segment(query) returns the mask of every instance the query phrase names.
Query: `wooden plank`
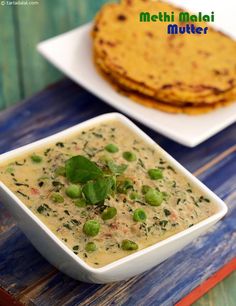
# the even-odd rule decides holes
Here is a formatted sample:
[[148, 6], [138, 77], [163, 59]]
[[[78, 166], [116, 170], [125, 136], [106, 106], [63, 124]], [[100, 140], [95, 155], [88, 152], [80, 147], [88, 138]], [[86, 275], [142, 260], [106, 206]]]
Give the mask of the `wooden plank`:
[[17, 50], [18, 49], [16, 37], [16, 33], [14, 13], [13, 6], [4, 6], [0, 5], [0, 27], [1, 31], [0, 40], [0, 99], [0, 110], [17, 102], [22, 98], [21, 90], [20, 85], [19, 56]]
[[[102, 297], [106, 303], [124, 303], [125, 305], [138, 303], [134, 296], [147, 305], [155, 302], [157, 297], [164, 298], [158, 282], [160, 274], [164, 277], [165, 293], [170, 295], [164, 300], [169, 301], [171, 295], [178, 289], [178, 294], [174, 295], [175, 301], [191, 290], [184, 281], [186, 276], [183, 272], [178, 277], [169, 289], [170, 276], [168, 270], [177, 273], [176, 263], [168, 261], [149, 272], [125, 282], [118, 283], [114, 285], [90, 285], [75, 281], [61, 273], [55, 271], [53, 267], [47, 263], [31, 245], [24, 235], [18, 230], [11, 218], [6, 214], [0, 221], [3, 230], [0, 236], [0, 285], [16, 296], [22, 301], [30, 301], [37, 305], [49, 305], [53, 303], [59, 305], [64, 301], [68, 301], [68, 305], [77, 305], [79, 300], [82, 303], [88, 303], [90, 298], [94, 299], [93, 304], [102, 303]], [[82, 90], [71, 81], [65, 80], [30, 99], [26, 103], [15, 107], [0, 114], [0, 148], [2, 152], [54, 133], [72, 125], [102, 113], [114, 111], [113, 109], [90, 94]], [[203, 144], [193, 149], [189, 149], [173, 142], [141, 125], [143, 129], [174, 156], [192, 171], [196, 170], [200, 167], [200, 178], [231, 204], [235, 205], [235, 196], [233, 188], [235, 184], [235, 155], [233, 150], [235, 142], [236, 124], [230, 127]], [[214, 233], [210, 232], [208, 236], [185, 249], [178, 258], [179, 269], [183, 263], [183, 256], [195, 259], [198, 253], [209, 262], [210, 268], [205, 272], [199, 274], [190, 273], [189, 278], [192, 286], [199, 283], [232, 258], [232, 254], [235, 250], [235, 235], [229, 240], [230, 233], [235, 230], [235, 206], [231, 207], [230, 214], [219, 225]], [[211, 264], [210, 258], [211, 253], [220, 259]], [[198, 257], [195, 267], [203, 265]], [[4, 214], [4, 210], [0, 204], [1, 212], [0, 216]], [[205, 164], [210, 161], [210, 165], [205, 168]], [[209, 250], [205, 253], [205, 247]]]
[[192, 305], [197, 306], [235, 306], [236, 295], [235, 292], [236, 276], [236, 272], [234, 272], [222, 282], [221, 282], [215, 287], [207, 294], [205, 295]]
[[1, 306], [23, 306], [20, 302], [16, 301], [13, 297], [4, 290], [0, 288], [0, 300]]
[[[25, 105], [19, 105], [12, 109], [0, 113], [0, 153], [4, 152], [52, 134], [97, 115], [108, 112], [117, 111], [97, 98], [87, 92], [82, 90], [72, 82], [66, 79], [29, 99], [27, 101]], [[192, 172], [206, 164], [216, 156], [229, 149], [235, 144], [236, 124], [232, 125], [220, 133], [211, 138], [205, 143], [201, 144], [194, 149], [186, 147], [168, 139], [148, 128], [134, 121], [139, 126], [168, 152], [173, 156]], [[4, 134], [8, 135], [8, 139], [4, 138]]]
[[16, 226], [13, 226], [6, 231], [0, 234], [0, 286], [7, 291], [15, 296], [20, 292], [33, 283], [37, 282], [38, 279], [42, 278], [46, 275], [52, 271], [52, 266], [42, 257], [39, 254], [23, 234]]
[[67, 1], [61, 0], [43, 0], [36, 6], [18, 6], [17, 11], [20, 35], [20, 48], [22, 56], [22, 70], [25, 96], [29, 96], [43, 88], [47, 85], [61, 78], [61, 73], [57, 70], [38, 54], [35, 48], [38, 42], [57, 35], [72, 29], [82, 24], [91, 20], [99, 8], [105, 1], [101, 0], [94, 1], [74, 0]]
[[[215, 286], [221, 281], [228, 276], [234, 271], [236, 270], [236, 257], [218, 271], [212, 276], [200, 285], [197, 287], [190, 293], [175, 305], [176, 306], [187, 306], [191, 305], [195, 302], [207, 292]], [[226, 300], [224, 296], [224, 300], [217, 301], [218, 305], [226, 305]], [[196, 305], [200, 305], [205, 302], [206, 298], [203, 298], [197, 302]], [[210, 296], [215, 294], [214, 293], [213, 291], [206, 299], [210, 299]], [[214, 305], [217, 303], [212, 301]], [[233, 273], [232, 275], [232, 279], [234, 277]], [[220, 286], [219, 284], [218, 287]], [[232, 296], [234, 295], [233, 293]]]

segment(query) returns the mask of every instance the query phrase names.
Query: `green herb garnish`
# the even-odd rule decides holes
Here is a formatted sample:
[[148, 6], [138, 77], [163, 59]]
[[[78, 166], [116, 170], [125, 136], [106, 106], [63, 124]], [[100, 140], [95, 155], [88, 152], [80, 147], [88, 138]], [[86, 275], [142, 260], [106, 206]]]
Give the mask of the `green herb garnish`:
[[9, 167], [5, 170], [5, 172], [10, 174], [14, 173], [15, 169], [11, 166]]
[[133, 191], [135, 192], [131, 192], [129, 196], [130, 199], [134, 201], [135, 201], [140, 199], [140, 196], [137, 192]]
[[64, 147], [64, 143], [62, 142], [58, 142], [57, 141], [56, 146], [63, 148]]
[[145, 166], [143, 161], [139, 158], [138, 160], [138, 164], [143, 168], [145, 169]]
[[124, 164], [119, 165], [114, 163], [113, 161], [109, 160], [107, 163], [107, 165], [111, 172], [116, 175], [120, 175], [123, 174], [126, 169], [127, 169], [128, 165]]
[[64, 227], [70, 230], [72, 230], [72, 228], [70, 224], [68, 223], [64, 223], [63, 226]]
[[56, 177], [59, 176], [66, 176], [66, 174], [65, 167], [59, 166], [55, 171], [55, 175]]
[[129, 179], [125, 179], [124, 181], [120, 181], [117, 186], [117, 192], [123, 194], [127, 194], [127, 193], [129, 189], [133, 189], [133, 182]]
[[103, 176], [103, 172], [102, 171], [96, 164], [85, 157], [80, 155], [73, 157], [66, 161], [66, 165], [65, 168], [66, 172], [66, 176], [69, 181], [73, 183], [85, 183], [91, 180], [97, 179], [99, 177]]
[[40, 205], [37, 209], [38, 213], [43, 214], [44, 212], [51, 211], [51, 209], [48, 205], [44, 203], [45, 204]]
[[34, 154], [30, 157], [31, 159], [34, 163], [38, 163], [42, 162], [42, 157]]
[[164, 213], [166, 217], [167, 216], [171, 215], [171, 213], [168, 209], [164, 209]]
[[90, 181], [86, 183], [82, 189], [82, 191], [88, 203], [93, 204], [97, 204], [105, 200], [107, 196], [111, 191], [111, 189], [113, 185], [113, 181], [111, 177], [106, 177], [108, 178], [99, 178], [95, 181]]
[[84, 198], [80, 198], [78, 199], [73, 203], [78, 207], [86, 207], [86, 202]]
[[171, 166], [169, 165], [168, 164], [167, 169], [168, 169], [172, 171], [174, 173], [176, 173], [175, 169]]
[[50, 197], [51, 200], [55, 203], [63, 203], [64, 201], [64, 200], [63, 196], [58, 193], [54, 192], [56, 193], [52, 193]]
[[142, 194], [146, 194], [150, 189], [153, 189], [151, 187], [147, 185], [143, 185], [141, 190], [142, 192]]
[[160, 226], [165, 227], [167, 225], [168, 221], [166, 220], [161, 220], [159, 223]]

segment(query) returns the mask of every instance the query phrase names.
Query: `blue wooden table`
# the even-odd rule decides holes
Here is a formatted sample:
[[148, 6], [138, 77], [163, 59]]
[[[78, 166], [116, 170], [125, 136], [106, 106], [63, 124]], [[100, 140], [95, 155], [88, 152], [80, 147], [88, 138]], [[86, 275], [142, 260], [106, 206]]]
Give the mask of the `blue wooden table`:
[[[37, 252], [17, 226], [15, 222], [0, 203], [0, 287], [7, 292], [19, 302], [29, 305], [127, 305], [172, 305], [176, 303], [229, 262], [236, 257], [236, 125], [232, 125], [202, 144], [193, 149], [182, 146], [139, 124], [138, 125], [176, 159], [192, 172], [226, 202], [229, 207], [229, 214], [204, 236], [200, 237], [181, 251], [150, 271], [126, 281], [105, 285], [88, 284], [76, 281], [61, 273], [53, 267]], [[1, 153], [55, 133], [73, 125], [100, 114], [115, 111], [110, 107], [69, 80], [65, 79], [21, 104], [0, 113], [0, 153]], [[11, 305], [6, 303], [0, 300], [0, 305]]]

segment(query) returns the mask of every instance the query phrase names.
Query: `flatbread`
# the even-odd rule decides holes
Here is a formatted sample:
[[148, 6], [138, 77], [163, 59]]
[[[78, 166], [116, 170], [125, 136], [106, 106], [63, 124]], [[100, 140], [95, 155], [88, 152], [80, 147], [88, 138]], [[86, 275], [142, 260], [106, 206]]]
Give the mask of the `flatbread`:
[[[140, 93], [150, 97], [151, 98], [155, 99], [155, 97], [153, 96], [148, 88], [143, 87], [138, 90], [136, 84], [135, 84], [129, 80], [124, 79], [117, 77], [117, 75], [107, 68], [104, 64], [104, 62], [97, 57], [95, 57], [94, 61], [95, 63], [98, 67], [112, 78], [122, 89], [127, 90], [137, 91], [137, 93]], [[231, 88], [233, 89], [214, 95], [199, 95], [199, 102], [194, 104], [205, 104], [203, 103], [209, 104], [213, 103], [222, 102], [222, 100], [236, 100], [236, 87]], [[178, 96], [176, 96], [172, 93], [173, 94], [168, 94], [166, 91], [165, 95], [162, 95], [161, 99], [159, 98], [158, 100], [168, 103], [170, 103], [178, 105], [182, 105], [188, 103], [193, 103], [192, 101], [188, 101], [188, 99], [184, 100], [178, 100]]]
[[186, 104], [179, 105], [168, 103], [161, 101], [155, 99], [136, 92], [131, 90], [125, 89], [120, 87], [110, 75], [106, 73], [101, 69], [97, 65], [97, 69], [100, 75], [108, 81], [111, 82], [110, 83], [116, 91], [125, 96], [138, 103], [151, 108], [174, 114], [200, 115], [210, 112], [218, 108], [231, 104], [234, 100], [226, 100], [222, 99], [220, 102], [209, 104], [201, 103], [203, 104], [184, 103]]
[[[188, 102], [202, 104], [203, 99], [205, 103], [215, 103], [234, 93], [236, 85], [236, 42], [224, 34], [209, 27], [208, 34], [197, 35], [192, 34], [176, 35], [168, 35], [166, 31], [167, 23], [163, 22], [153, 22], [145, 23], [139, 21], [139, 13], [143, 11], [155, 14], [160, 11], [174, 12], [177, 17], [180, 10], [172, 5], [163, 2], [123, 0], [120, 4], [108, 4], [103, 7], [97, 16], [93, 31], [94, 49], [95, 55], [112, 74], [117, 83], [122, 84], [131, 89], [156, 99], [167, 102]], [[207, 23], [196, 23], [197, 26], [207, 27]]]
[[143, 95], [137, 94], [133, 92], [123, 92], [123, 94], [128, 96], [128, 97], [134, 101], [139, 103], [145, 106], [156, 109], [166, 112], [176, 114], [198, 115], [201, 115], [210, 112], [219, 108], [222, 107], [230, 105], [233, 101], [223, 101], [215, 103], [209, 104], [194, 104], [188, 103], [181, 105], [170, 104], [159, 101]]

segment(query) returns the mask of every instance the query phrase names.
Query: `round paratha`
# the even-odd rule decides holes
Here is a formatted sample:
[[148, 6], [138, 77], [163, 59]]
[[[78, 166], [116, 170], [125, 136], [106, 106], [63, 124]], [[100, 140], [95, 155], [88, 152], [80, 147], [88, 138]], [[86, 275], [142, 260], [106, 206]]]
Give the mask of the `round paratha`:
[[208, 104], [203, 103], [195, 104], [191, 103], [177, 104], [173, 104], [161, 101], [128, 89], [129, 88], [121, 88], [111, 76], [110, 74], [106, 73], [97, 65], [97, 69], [101, 76], [111, 83], [114, 89], [121, 94], [128, 97], [133, 101], [148, 107], [166, 112], [176, 114], [200, 115], [207, 113], [221, 107], [226, 106], [232, 103], [233, 101], [232, 99], [230, 100], [223, 99], [219, 102]]
[[171, 35], [167, 34], [167, 22], [139, 22], [139, 12], [149, 12], [153, 14], [160, 12], [175, 12], [176, 18], [181, 10], [165, 2], [123, 0], [120, 4], [108, 4], [103, 7], [97, 16], [93, 31], [94, 49], [95, 55], [112, 75], [116, 82], [140, 93], [165, 102], [184, 103], [188, 102], [195, 103], [215, 103], [229, 96], [235, 95], [236, 79], [236, 42], [229, 37], [213, 29], [205, 23], [196, 23], [196, 26], [209, 27], [208, 34], [198, 34]]

